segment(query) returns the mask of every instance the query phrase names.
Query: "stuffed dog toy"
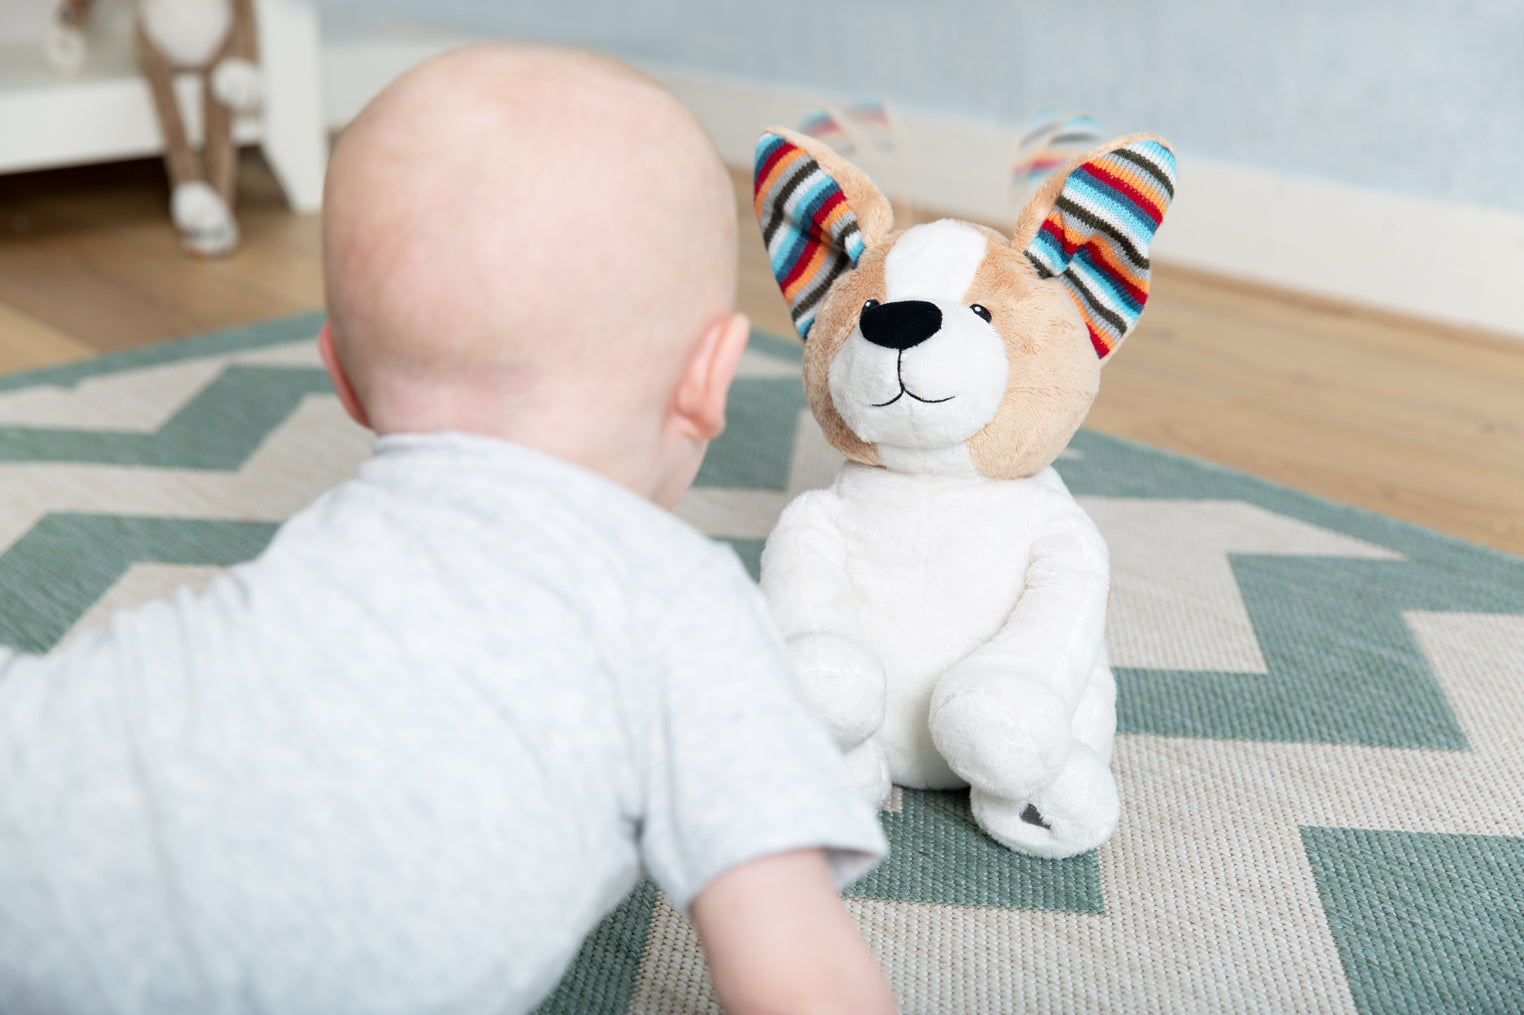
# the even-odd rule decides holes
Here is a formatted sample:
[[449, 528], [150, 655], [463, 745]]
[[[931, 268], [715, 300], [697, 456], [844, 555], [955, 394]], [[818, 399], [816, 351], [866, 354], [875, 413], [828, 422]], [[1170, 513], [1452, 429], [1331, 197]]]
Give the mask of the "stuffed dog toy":
[[[163, 137], [166, 164], [171, 184], [171, 216], [187, 252], [203, 258], [231, 254], [241, 238], [233, 212], [237, 165], [232, 130], [232, 115], [257, 108], [263, 92], [258, 64], [254, 0], [134, 0], [136, 40], [140, 66], [148, 84]], [[45, 56], [58, 70], [73, 71], [84, 65], [87, 49], [85, 30], [96, 0], [61, 0], [44, 45]], [[204, 142], [199, 153], [190, 143], [173, 87], [179, 72], [194, 72], [201, 81]]]
[[810, 406], [830, 443], [849, 458], [830, 488], [803, 493], [785, 508], [763, 551], [761, 583], [806, 685], [868, 800], [881, 806], [894, 784], [933, 789], [969, 786], [973, 817], [987, 833], [1013, 850], [1044, 857], [1070, 856], [1100, 846], [1116, 828], [1120, 804], [1109, 766], [1115, 727], [1115, 687], [1103, 643], [1110, 570], [1105, 542], [1051, 467], [1085, 416], [1098, 389], [1101, 367], [1133, 327], [1148, 296], [1150, 241], [1174, 192], [1175, 164], [1170, 148], [1150, 135], [1125, 136], [1077, 159], [1050, 177], [1025, 205], [1011, 239], [983, 226], [947, 219], [893, 233], [889, 203], [862, 172], [810, 137], [776, 127], [763, 135], [756, 154], [755, 207], [774, 271], [804, 344], [803, 379]]

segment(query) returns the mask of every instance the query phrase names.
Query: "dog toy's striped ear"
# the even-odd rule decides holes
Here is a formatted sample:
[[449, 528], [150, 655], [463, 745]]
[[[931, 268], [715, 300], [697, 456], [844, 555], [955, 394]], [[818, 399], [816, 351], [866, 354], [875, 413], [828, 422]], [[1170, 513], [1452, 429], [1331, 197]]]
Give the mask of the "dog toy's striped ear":
[[854, 267], [866, 248], [887, 232], [890, 216], [887, 202], [862, 173], [819, 142], [779, 129], [763, 133], [757, 146], [754, 183], [754, 207], [773, 270], [801, 338], [807, 339], [821, 300], [836, 278]]
[[1103, 360], [1111, 354], [1135, 325], [1147, 300], [1150, 277], [1149, 245], [1174, 194], [1176, 167], [1172, 151], [1159, 139], [1143, 135], [1120, 139], [1081, 158], [1049, 180], [1028, 205], [1017, 228], [1016, 241], [1042, 277], [1057, 277], [1065, 284], [1086, 321], [1093, 346]]

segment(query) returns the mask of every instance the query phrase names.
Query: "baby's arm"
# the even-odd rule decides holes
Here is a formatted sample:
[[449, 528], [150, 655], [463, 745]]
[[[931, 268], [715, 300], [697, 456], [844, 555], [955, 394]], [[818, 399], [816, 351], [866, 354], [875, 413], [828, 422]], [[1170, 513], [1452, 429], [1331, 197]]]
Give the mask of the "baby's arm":
[[774, 854], [740, 864], [713, 879], [694, 899], [690, 911], [706, 954], [711, 977], [721, 1007], [731, 1015], [799, 1013], [891, 1013], [899, 1010], [880, 969], [832, 885], [824, 852], [819, 849], [803, 849]]

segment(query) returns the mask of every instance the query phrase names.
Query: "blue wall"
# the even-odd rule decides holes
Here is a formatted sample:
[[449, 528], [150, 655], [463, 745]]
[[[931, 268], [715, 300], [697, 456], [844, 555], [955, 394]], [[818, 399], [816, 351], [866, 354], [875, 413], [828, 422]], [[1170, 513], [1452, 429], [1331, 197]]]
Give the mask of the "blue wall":
[[1017, 124], [1041, 105], [1093, 113], [1111, 133], [1151, 130], [1168, 136], [1184, 154], [1349, 184], [1524, 213], [1524, 0], [1069, 0], [1063, 3], [1032, 0], [776, 0], [754, 5], [721, 0], [572, 0], [506, 4], [480, 0], [322, 0], [329, 17], [402, 18], [455, 29], [578, 43], [621, 55], [795, 88], [879, 94], [897, 105]]

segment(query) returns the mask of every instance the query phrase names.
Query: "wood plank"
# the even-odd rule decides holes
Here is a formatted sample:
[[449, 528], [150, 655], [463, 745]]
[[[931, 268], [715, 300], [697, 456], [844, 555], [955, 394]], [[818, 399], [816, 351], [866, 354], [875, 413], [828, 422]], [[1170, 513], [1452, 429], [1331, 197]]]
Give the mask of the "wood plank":
[[1441, 447], [1427, 446], [1402, 437], [1349, 426], [1269, 401], [1244, 398], [1232, 390], [1206, 390], [1193, 378], [1160, 372], [1106, 381], [1087, 424], [1094, 429], [1233, 468], [1336, 501], [1385, 514], [1516, 553], [1524, 553], [1524, 476], [1510, 463], [1476, 463], [1456, 456]]
[[93, 348], [22, 312], [4, 304], [0, 304], [0, 361], [5, 371], [27, 370], [57, 365], [88, 358], [97, 353]]
[[1524, 345], [1344, 308], [1308, 305], [1289, 294], [1247, 290], [1163, 266], [1143, 322], [1106, 371], [1102, 391], [1087, 423], [1095, 429], [1222, 464], [1338, 501], [1377, 511], [1516, 553], [1524, 553], [1524, 379]]
[[[1139, 328], [1107, 369], [1108, 381], [1157, 374], [1194, 377], [1205, 388], [1235, 392], [1242, 398], [1279, 404], [1286, 412], [1321, 419], [1328, 424], [1411, 441], [1482, 464], [1513, 461], [1524, 467], [1524, 417], [1518, 392], [1524, 389], [1524, 357], [1486, 348], [1468, 349], [1459, 340], [1437, 340], [1422, 348], [1392, 332], [1380, 344], [1365, 342], [1348, 329], [1339, 334], [1313, 321], [1282, 326], [1254, 319], [1251, 314], [1205, 312], [1199, 303], [1175, 296], [1166, 277]], [[1480, 362], [1468, 362], [1467, 352], [1481, 352]]]
[[124, 349], [310, 309], [321, 305], [320, 221], [317, 215], [299, 216], [288, 213], [275, 181], [258, 156], [250, 151], [241, 164], [238, 215], [245, 242], [231, 258], [204, 262], [183, 255], [168, 215], [168, 187], [160, 161], [150, 160], [0, 178], [0, 221], [11, 225], [0, 233], [0, 301], [101, 351]]

